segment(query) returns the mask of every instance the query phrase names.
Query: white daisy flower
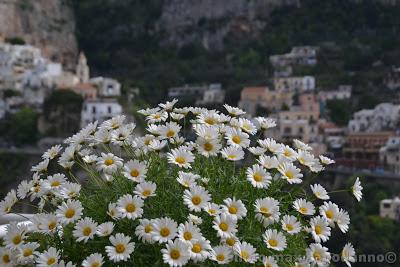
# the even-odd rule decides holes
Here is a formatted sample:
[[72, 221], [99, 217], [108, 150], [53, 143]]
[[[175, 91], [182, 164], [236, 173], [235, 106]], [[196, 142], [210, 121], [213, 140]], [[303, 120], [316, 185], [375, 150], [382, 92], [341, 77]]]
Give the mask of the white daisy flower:
[[54, 266], [58, 266], [58, 262], [60, 258], [60, 254], [58, 250], [57, 252], [57, 249], [53, 247], [51, 247], [41, 253], [36, 253], [37, 257], [36, 258], [36, 265], [34, 266], [41, 267]]
[[156, 219], [152, 222], [153, 227], [152, 236], [153, 240], [160, 243], [164, 243], [175, 238], [177, 235], [177, 223], [173, 220], [167, 217]]
[[271, 156], [261, 155], [257, 160], [259, 164], [263, 166], [264, 168], [269, 169], [274, 169], [278, 168], [279, 164], [279, 162], [276, 156]]
[[138, 113], [143, 115], [146, 116], [147, 116], [153, 113], [160, 111], [160, 108], [158, 107], [154, 108], [152, 108], [142, 109], [137, 111]]
[[259, 165], [256, 164], [251, 167], [247, 168], [246, 175], [247, 175], [247, 179], [254, 187], [259, 188], [268, 188], [268, 187], [271, 182], [272, 178], [270, 174], [263, 168]]
[[301, 164], [305, 166], [311, 166], [315, 163], [316, 159], [315, 158], [310, 152], [302, 150], [298, 150], [297, 155], [297, 161]]
[[281, 144], [278, 144], [275, 140], [271, 138], [266, 138], [268, 139], [259, 140], [257, 141], [261, 147], [262, 147], [266, 149], [272, 153], [276, 154], [280, 154], [283, 149]]
[[179, 171], [178, 174], [177, 181], [182, 185], [185, 187], [189, 188], [195, 186], [196, 184], [196, 180], [202, 177], [199, 176], [199, 175], [188, 172]]
[[100, 128], [104, 128], [109, 130], [113, 130], [117, 129], [123, 125], [126, 117], [124, 116], [126, 115], [118, 115], [114, 117], [113, 117], [110, 119], [103, 122], [100, 126]]
[[25, 237], [28, 230], [28, 229], [26, 225], [21, 223], [19, 224], [16, 222], [12, 222], [7, 225], [6, 230], [6, 234], [4, 237], [4, 242], [6, 247], [11, 249], [15, 249], [21, 246], [24, 242]]
[[350, 222], [350, 217], [347, 211], [340, 209], [338, 213], [337, 213], [335, 217], [335, 221], [339, 228], [343, 233], [346, 233], [348, 231]]
[[168, 243], [166, 244], [166, 248], [161, 250], [161, 252], [163, 256], [164, 263], [168, 264], [171, 266], [182, 266], [187, 264], [190, 258], [189, 247], [189, 245], [185, 243], [178, 239], [173, 240], [175, 241], [168, 240]]
[[109, 237], [110, 243], [111, 241], [112, 246], [106, 246], [105, 249], [109, 259], [114, 262], [126, 261], [126, 260], [130, 259], [130, 257], [135, 247], [135, 243], [131, 242], [131, 238], [121, 233], [117, 233], [117, 234]]
[[319, 156], [319, 157], [322, 164], [327, 165], [334, 164], [335, 162], [335, 161], [329, 158], [322, 155]]
[[211, 216], [216, 216], [220, 214], [221, 212], [221, 207], [218, 205], [214, 203], [206, 203], [208, 204], [204, 207], [204, 211], [205, 211]]
[[324, 202], [319, 208], [320, 215], [324, 217], [332, 227], [339, 211], [339, 210], [338, 206], [334, 203], [329, 201], [330, 202]]
[[168, 162], [174, 164], [178, 165], [180, 167], [187, 168], [191, 168], [191, 167], [190, 163], [194, 162], [194, 156], [192, 152], [185, 150], [181, 148], [176, 148], [178, 149], [172, 149], [170, 153], [167, 153]]
[[213, 248], [210, 254], [210, 259], [211, 259], [219, 264], [226, 264], [231, 262], [233, 258], [232, 250], [230, 247], [226, 246], [217, 246]]
[[138, 161], [139, 160], [130, 160], [124, 164], [124, 169], [122, 173], [128, 179], [138, 183], [142, 182], [146, 177], [147, 171], [146, 163]]
[[[29, 242], [21, 245], [18, 249], [19, 253], [18, 258], [18, 263], [25, 265], [31, 265], [33, 264], [35, 259], [35, 255], [36, 249], [40, 247], [39, 243], [33, 242]], [[0, 262], [0, 266], [4, 266], [1, 264]]]
[[161, 125], [159, 128], [160, 138], [164, 139], [168, 139], [178, 137], [178, 134], [181, 129], [181, 126], [175, 122], [169, 122], [164, 125]]
[[256, 156], [260, 156], [264, 154], [266, 151], [266, 149], [258, 146], [256, 147], [250, 147], [248, 148], [249, 152], [250, 152], [254, 155]]
[[279, 151], [278, 155], [286, 159], [291, 162], [295, 161], [296, 160], [298, 156], [297, 152], [290, 147], [286, 145], [283, 145], [281, 150]]
[[43, 159], [51, 159], [49, 160], [53, 159], [58, 156], [60, 152], [62, 149], [61, 145], [57, 145], [53, 146], [46, 151], [42, 156]]
[[297, 184], [302, 182], [302, 179], [303, 175], [299, 169], [293, 164], [289, 162], [282, 162], [284, 163], [280, 163], [278, 167], [278, 171], [282, 174], [282, 178], [287, 180], [289, 184]]
[[230, 215], [236, 219], [239, 220], [245, 217], [247, 213], [247, 210], [245, 206], [241, 200], [236, 200], [235, 196], [231, 199], [232, 198], [228, 198], [223, 201], [225, 204], [226, 205], [222, 205], [222, 211]]
[[85, 258], [85, 259], [82, 263], [82, 267], [100, 267], [104, 264], [104, 260], [103, 256], [99, 253], [94, 253]]
[[275, 260], [273, 256], [268, 256], [263, 258], [263, 266], [266, 267], [278, 267], [277, 261]]
[[97, 226], [98, 224], [89, 217], [85, 217], [77, 222], [74, 228], [73, 235], [76, 239], [77, 243], [83, 241], [85, 244], [89, 239], [93, 239], [95, 234], [97, 230]]
[[202, 262], [206, 260], [209, 257], [211, 248], [210, 241], [204, 238], [205, 237], [201, 237], [197, 239], [192, 239], [192, 241], [188, 243], [190, 246], [190, 251], [189, 249], [190, 254], [190, 258], [195, 262]]
[[311, 218], [310, 223], [311, 229], [311, 233], [314, 239], [317, 243], [326, 242], [329, 238], [331, 234], [331, 230], [329, 226], [329, 224], [324, 217], [318, 216], [317, 217]]
[[306, 201], [306, 200], [301, 198], [294, 201], [293, 206], [298, 212], [304, 215], [313, 215], [315, 212], [315, 206], [310, 202]]
[[144, 199], [148, 198], [149, 197], [156, 196], [155, 192], [156, 190], [156, 184], [152, 182], [148, 182], [144, 181], [146, 182], [142, 182], [136, 185], [134, 193]]
[[47, 177], [47, 180], [44, 181], [43, 186], [45, 189], [54, 192], [56, 192], [63, 187], [67, 180], [66, 179], [65, 175], [60, 173], [58, 173]]
[[214, 217], [213, 226], [213, 228], [217, 231], [217, 235], [223, 238], [226, 238], [234, 236], [237, 232], [237, 220], [233, 217], [225, 213], [223, 213], [219, 215]]
[[185, 115], [180, 113], [176, 113], [172, 112], [174, 113], [170, 113], [170, 118], [171, 116], [172, 120], [176, 121], [180, 121], [181, 120], [186, 117], [185, 116]]
[[294, 147], [300, 150], [307, 151], [311, 151], [312, 149], [312, 147], [305, 143], [297, 139], [294, 139], [293, 141]]
[[32, 167], [31, 170], [33, 172], [42, 173], [46, 173], [47, 171], [48, 166], [49, 162], [49, 159], [46, 159], [42, 161], [37, 164], [37, 165]]
[[286, 215], [284, 216], [283, 216], [281, 221], [282, 229], [286, 231], [287, 233], [291, 235], [296, 234], [300, 232], [302, 228], [300, 223], [295, 216], [290, 215]]
[[352, 189], [352, 192], [355, 197], [359, 203], [362, 198], [362, 192], [363, 188], [359, 179], [359, 177], [358, 176], [354, 184], [351, 189]]
[[184, 242], [190, 243], [191, 241], [200, 239], [202, 237], [200, 229], [197, 226], [190, 222], [185, 222], [187, 223], [181, 224], [179, 225], [178, 230], [178, 238]]
[[123, 166], [123, 163], [121, 158], [115, 156], [114, 154], [110, 153], [104, 154], [106, 153], [101, 153], [101, 157], [99, 157], [96, 164], [97, 164], [97, 169], [100, 171], [102, 171], [107, 174], [112, 174], [116, 172], [119, 168]]
[[249, 134], [245, 133], [238, 129], [233, 128], [229, 128], [225, 134], [225, 138], [230, 146], [237, 147], [247, 148], [250, 144]]
[[77, 220], [82, 216], [83, 208], [81, 203], [77, 200], [72, 200], [68, 199], [67, 202], [63, 202], [60, 206], [59, 204], [56, 214], [59, 219], [61, 223], [66, 224], [73, 222]]
[[195, 225], [201, 225], [203, 222], [202, 218], [193, 214], [189, 214], [188, 219], [188, 221], [194, 224]]
[[249, 263], [255, 263], [258, 259], [259, 256], [257, 252], [256, 254], [256, 250], [251, 244], [244, 241], [243, 242], [239, 242], [234, 245], [233, 249], [234, 253], [240, 257], [244, 262]]
[[295, 263], [295, 267], [310, 267], [310, 265], [309, 260], [305, 257], [304, 257], [297, 259], [297, 261]]
[[280, 213], [279, 210], [279, 202], [273, 198], [267, 197], [266, 198], [260, 199], [256, 199], [255, 203], [254, 205], [256, 214], [255, 217], [259, 222], [263, 223], [265, 227], [279, 220]]
[[207, 140], [214, 140], [219, 139], [219, 130], [217, 126], [210, 126], [202, 124], [194, 124], [193, 127], [198, 137]]
[[114, 229], [114, 223], [112, 222], [105, 222], [101, 224], [97, 227], [97, 229], [96, 234], [101, 237], [105, 237], [111, 235]]
[[4, 247], [0, 247], [0, 266], [9, 267], [14, 267], [15, 265], [15, 254], [9, 249]]
[[107, 213], [112, 219], [116, 219], [121, 216], [120, 215], [117, 207], [117, 203], [109, 203], [108, 205], [108, 209]]
[[197, 116], [198, 122], [202, 124], [205, 124], [211, 126], [218, 124], [220, 121], [219, 114], [214, 110], [206, 110]]
[[168, 113], [164, 111], [158, 111], [151, 114], [150, 114], [146, 117], [146, 121], [150, 124], [159, 122], [166, 121], [168, 117]]
[[172, 101], [166, 101], [166, 103], [161, 103], [157, 105], [166, 111], [172, 111], [174, 106], [178, 101], [178, 100], [174, 98]]
[[267, 229], [263, 235], [263, 239], [265, 243], [266, 243], [268, 248], [278, 251], [282, 251], [287, 247], [286, 238], [282, 233], [274, 229]]
[[222, 149], [221, 153], [223, 157], [230, 161], [238, 161], [243, 159], [244, 157], [244, 151], [239, 147], [224, 147], [226, 148]]
[[29, 181], [23, 180], [18, 186], [17, 191], [17, 195], [20, 200], [25, 199], [27, 195], [30, 191], [33, 186], [33, 181]]
[[345, 262], [347, 266], [351, 267], [351, 263], [354, 263], [356, 260], [355, 256], [356, 256], [355, 250], [352, 244], [351, 243], [347, 243], [342, 250], [341, 255], [341, 260]]
[[229, 114], [230, 115], [234, 117], [242, 115], [244, 115], [246, 112], [239, 108], [230, 106], [231, 105], [225, 104], [223, 106], [227, 111]]
[[312, 243], [306, 250], [307, 257], [311, 262], [311, 263], [316, 265], [319, 267], [328, 266], [330, 262], [331, 258], [331, 256], [327, 248], [323, 247], [321, 244], [317, 243]]
[[154, 243], [153, 239], [152, 238], [153, 229], [154, 229], [153, 225], [154, 221], [152, 220], [145, 219], [141, 219], [139, 224], [136, 228], [135, 230], [135, 234], [139, 239], [140, 240], [146, 243]]
[[220, 243], [228, 246], [232, 248], [233, 250], [234, 245], [239, 242], [238, 236], [237, 238], [236, 236], [232, 235], [231, 237], [221, 238], [221, 242]]
[[318, 184], [313, 184], [315, 185], [310, 185], [311, 189], [313, 193], [317, 198], [322, 200], [326, 200], [330, 199], [330, 198], [326, 190], [322, 185]]
[[208, 191], [202, 187], [200, 186], [194, 186], [184, 191], [183, 202], [184, 200], [185, 205], [187, 205], [190, 211], [200, 212], [207, 204], [211, 199], [211, 197]]
[[216, 156], [219, 152], [222, 147], [222, 146], [218, 141], [218, 139], [206, 139], [199, 137], [196, 141], [197, 149], [200, 154], [206, 157], [212, 156]]
[[142, 198], [138, 196], [133, 196], [129, 194], [126, 194], [118, 199], [117, 203], [117, 207], [120, 217], [125, 218], [127, 218], [133, 220], [142, 216], [143, 212], [143, 208], [144, 202]]
[[168, 142], [166, 140], [162, 140], [154, 139], [150, 141], [149, 145], [148, 145], [150, 149], [156, 151], [160, 151], [166, 146]]
[[241, 129], [247, 133], [253, 135], [257, 132], [257, 128], [256, 127], [250, 120], [243, 118], [239, 118], [239, 124]]
[[81, 185], [76, 183], [68, 182], [66, 182], [61, 189], [60, 195], [65, 199], [72, 199], [78, 197], [80, 193], [81, 187]]
[[276, 127], [276, 121], [274, 119], [261, 117], [257, 117], [254, 119], [257, 127], [258, 128], [264, 131], [265, 131], [270, 128]]

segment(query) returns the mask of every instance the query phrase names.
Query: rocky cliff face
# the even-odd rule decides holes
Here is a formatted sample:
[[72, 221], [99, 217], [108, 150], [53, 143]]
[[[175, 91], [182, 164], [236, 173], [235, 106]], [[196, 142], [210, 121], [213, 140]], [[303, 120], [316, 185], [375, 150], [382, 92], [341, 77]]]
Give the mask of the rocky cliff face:
[[157, 25], [159, 30], [165, 31], [165, 42], [176, 44], [179, 46], [196, 41], [200, 41], [205, 48], [214, 49], [223, 49], [223, 39], [229, 34], [250, 36], [255, 37], [265, 25], [265, 20], [275, 8], [287, 5], [296, 6], [300, 4], [300, 0], [196, 0], [165, 0], [164, 3], [161, 16]]
[[68, 4], [66, 0], [0, 0], [0, 34], [5, 38], [13, 38], [17, 37], [21, 38], [27, 43], [40, 47], [45, 55], [49, 58], [62, 63], [68, 68], [72, 67], [77, 57], [78, 50], [75, 35], [75, 21], [72, 9]]

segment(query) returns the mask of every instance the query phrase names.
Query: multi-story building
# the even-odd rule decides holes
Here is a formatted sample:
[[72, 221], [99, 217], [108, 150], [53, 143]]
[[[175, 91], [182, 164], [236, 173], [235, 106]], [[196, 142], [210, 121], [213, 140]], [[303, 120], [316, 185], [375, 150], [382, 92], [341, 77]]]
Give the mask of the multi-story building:
[[110, 78], [99, 77], [95, 77], [95, 78], [90, 79], [90, 84], [91, 84], [97, 87], [99, 97], [103, 97], [107, 98], [112, 97], [119, 97], [121, 94], [121, 85], [117, 80]]
[[380, 217], [387, 218], [389, 218], [398, 222], [400, 222], [400, 198], [398, 197], [396, 197], [392, 199], [387, 199], [381, 200], [380, 205]]
[[217, 104], [223, 104], [225, 99], [225, 92], [222, 88], [221, 84], [215, 83], [217, 84], [210, 84], [208, 88], [203, 92], [203, 96], [202, 98], [197, 100], [196, 103], [198, 105]]
[[318, 98], [321, 100], [319, 101], [325, 102], [329, 100], [341, 100], [350, 99], [352, 94], [352, 86], [350, 85], [340, 85], [337, 90], [326, 91], [322, 91], [318, 92]]
[[288, 66], [301, 65], [313, 66], [317, 64], [317, 54], [319, 50], [319, 47], [309, 46], [299, 46], [297, 47], [293, 47], [289, 53], [278, 55], [274, 55], [270, 56], [270, 61], [273, 67], [277, 69]]
[[373, 109], [365, 109], [357, 112], [353, 114], [353, 118], [349, 121], [348, 126], [349, 132], [374, 132], [389, 131], [396, 130], [399, 125], [400, 119], [400, 105], [395, 105], [391, 103], [381, 103]]
[[301, 92], [314, 90], [316, 86], [315, 79], [313, 76], [301, 76], [299, 77], [274, 77], [274, 87], [276, 91], [285, 91], [301, 93]]
[[92, 122], [97, 121], [100, 123], [113, 117], [122, 114], [122, 106], [114, 99], [99, 99], [97, 100], [88, 100], [84, 101], [81, 114], [81, 126], [83, 127]]
[[394, 136], [389, 138], [385, 145], [380, 148], [379, 154], [379, 158], [381, 163], [385, 169], [391, 172], [398, 174], [400, 174], [400, 137], [398, 136]]

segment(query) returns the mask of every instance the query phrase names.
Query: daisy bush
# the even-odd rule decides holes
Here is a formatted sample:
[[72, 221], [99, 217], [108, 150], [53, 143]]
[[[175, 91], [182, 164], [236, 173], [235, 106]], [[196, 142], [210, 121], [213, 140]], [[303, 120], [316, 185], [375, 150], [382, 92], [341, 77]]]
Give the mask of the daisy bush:
[[[115, 117], [100, 124], [92, 123], [60, 145], [54, 146], [43, 154], [43, 161], [32, 167], [32, 179], [24, 181], [0, 203], [0, 215], [13, 212], [20, 205], [29, 205], [36, 211], [27, 223], [9, 223], [5, 237], [0, 242], [0, 266], [83, 266], [88, 267], [111, 266], [213, 266], [219, 264], [238, 266], [253, 264], [260, 266], [328, 266], [334, 253], [340, 254], [343, 261], [350, 265], [355, 259], [354, 247], [348, 242], [342, 251], [329, 252], [325, 244], [333, 234], [343, 234], [348, 231], [350, 222], [349, 214], [329, 199], [332, 193], [316, 182], [318, 176], [333, 160], [323, 156], [315, 157], [310, 146], [296, 139], [290, 144], [282, 144], [268, 137], [269, 128], [277, 126], [272, 119], [260, 117], [251, 119], [240, 109], [225, 105], [226, 113], [194, 107], [176, 108], [176, 100], [148, 109], [139, 111], [146, 119], [146, 133], [142, 136], [135, 132], [135, 123], [127, 123], [124, 116]], [[359, 201], [362, 196], [362, 187], [358, 179], [353, 187], [340, 191], [352, 193]]]

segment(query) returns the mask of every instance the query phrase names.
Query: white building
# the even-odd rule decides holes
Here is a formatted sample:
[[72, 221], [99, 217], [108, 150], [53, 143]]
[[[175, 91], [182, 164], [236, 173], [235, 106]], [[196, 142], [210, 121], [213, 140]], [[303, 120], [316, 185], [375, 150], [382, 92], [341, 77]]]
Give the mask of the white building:
[[337, 90], [327, 91], [322, 91], [318, 92], [318, 97], [321, 101], [325, 102], [329, 100], [341, 100], [350, 99], [352, 94], [352, 86], [350, 85], [340, 85]]
[[84, 127], [89, 123], [93, 122], [97, 120], [100, 123], [113, 117], [122, 114], [122, 106], [114, 99], [101, 99], [103, 100], [85, 101], [83, 104], [81, 115], [81, 126]]
[[270, 56], [270, 61], [273, 67], [276, 69], [284, 68], [288, 66], [299, 65], [304, 65], [313, 66], [317, 64], [317, 54], [319, 50], [319, 47], [309, 46], [299, 46], [297, 47], [293, 47], [289, 53], [278, 55], [274, 55]]
[[197, 101], [196, 102], [197, 105], [204, 105], [216, 103], [217, 104], [223, 104], [225, 99], [225, 92], [222, 88], [221, 84], [210, 84], [208, 88], [203, 93], [203, 97]]
[[394, 136], [389, 138], [385, 146], [381, 147], [379, 153], [379, 159], [381, 163], [381, 164], [386, 168], [384, 169], [397, 174], [400, 174], [400, 137], [398, 136]]
[[380, 202], [380, 217], [387, 218], [389, 218], [397, 221], [400, 222], [400, 198], [398, 197], [393, 198], [395, 199], [385, 199]]
[[400, 105], [395, 105], [391, 103], [381, 103], [373, 109], [365, 109], [357, 112], [353, 114], [353, 118], [349, 121], [348, 126], [348, 130], [351, 132], [375, 132], [395, 130], [399, 126], [400, 118]]
[[78, 78], [80, 83], [88, 83], [90, 76], [90, 71], [88, 66], [86, 57], [82, 51], [79, 56], [78, 63], [76, 69], [76, 74]]
[[98, 96], [101, 97], [119, 97], [121, 94], [121, 85], [117, 80], [110, 78], [99, 77], [95, 77], [95, 78], [90, 79], [90, 83], [94, 85], [98, 88]]
[[307, 91], [314, 90], [316, 86], [315, 77], [311, 76], [301, 76], [299, 77], [275, 77], [274, 80], [274, 86], [275, 90], [279, 91], [298, 92], [302, 92]]

